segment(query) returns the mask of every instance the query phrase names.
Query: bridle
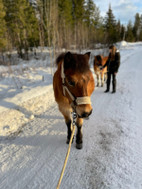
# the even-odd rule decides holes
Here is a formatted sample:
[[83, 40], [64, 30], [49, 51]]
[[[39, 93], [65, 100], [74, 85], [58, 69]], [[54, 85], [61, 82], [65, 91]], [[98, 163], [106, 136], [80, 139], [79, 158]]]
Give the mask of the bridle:
[[91, 100], [89, 96], [77, 97], [74, 96], [69, 90], [65, 83], [65, 79], [64, 68], [64, 60], [61, 65], [61, 73], [62, 83], [63, 91], [63, 95], [66, 96], [66, 91], [70, 97], [72, 101], [72, 104], [71, 104], [73, 108], [74, 110], [76, 106], [81, 105], [87, 104], [91, 104]]

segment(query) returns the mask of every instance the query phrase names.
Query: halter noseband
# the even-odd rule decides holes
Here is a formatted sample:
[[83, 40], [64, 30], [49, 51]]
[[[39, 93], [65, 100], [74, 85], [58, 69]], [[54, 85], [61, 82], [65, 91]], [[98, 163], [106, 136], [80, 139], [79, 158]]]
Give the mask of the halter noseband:
[[91, 101], [89, 96], [80, 97], [76, 97], [70, 92], [68, 88], [65, 84], [65, 80], [64, 67], [64, 62], [62, 62], [61, 67], [61, 73], [62, 83], [63, 91], [63, 95], [66, 96], [65, 93], [66, 91], [68, 93], [72, 101], [73, 106], [82, 105], [87, 104], [91, 104]]

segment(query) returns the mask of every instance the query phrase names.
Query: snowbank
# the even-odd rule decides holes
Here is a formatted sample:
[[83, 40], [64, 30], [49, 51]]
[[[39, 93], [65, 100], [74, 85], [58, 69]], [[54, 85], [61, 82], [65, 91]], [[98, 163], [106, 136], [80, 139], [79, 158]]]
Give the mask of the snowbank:
[[53, 101], [51, 97], [53, 94], [52, 79], [52, 75], [53, 71], [42, 62], [40, 61], [36, 62], [32, 60], [28, 64], [22, 63], [25, 61], [21, 61], [20, 65], [6, 66], [0, 66], [0, 123], [0, 132], [3, 136], [7, 136], [12, 133], [16, 132], [25, 124], [35, 118], [34, 116], [38, 115], [45, 111], [50, 105]]
[[123, 47], [125, 47], [129, 44], [125, 41], [121, 41], [119, 44], [120, 48]]

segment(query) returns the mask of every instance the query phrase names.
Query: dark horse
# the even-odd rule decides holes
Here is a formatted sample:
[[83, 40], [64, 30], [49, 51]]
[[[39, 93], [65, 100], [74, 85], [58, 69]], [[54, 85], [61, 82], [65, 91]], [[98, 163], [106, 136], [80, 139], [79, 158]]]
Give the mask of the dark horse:
[[62, 54], [57, 58], [56, 62], [58, 66], [57, 70], [54, 75], [53, 81], [54, 95], [60, 111], [63, 115], [68, 129], [67, 142], [68, 144], [70, 139], [72, 130], [71, 121], [72, 121], [71, 112], [75, 111], [77, 115], [76, 123], [77, 127], [76, 142], [76, 147], [81, 150], [83, 141], [82, 136], [82, 130], [83, 118], [87, 118], [92, 112], [92, 108], [90, 98], [95, 86], [94, 81], [93, 75], [90, 69], [89, 64], [90, 52], [87, 53], [83, 55], [81, 54], [73, 54], [69, 52], [68, 53]]

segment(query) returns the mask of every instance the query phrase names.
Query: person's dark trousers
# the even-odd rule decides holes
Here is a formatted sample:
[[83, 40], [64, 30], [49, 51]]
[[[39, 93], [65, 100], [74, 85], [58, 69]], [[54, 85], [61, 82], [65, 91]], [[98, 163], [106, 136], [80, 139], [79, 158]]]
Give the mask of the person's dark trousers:
[[116, 92], [116, 74], [114, 73], [112, 73], [113, 80], [112, 81], [113, 91], [111, 92]]
[[107, 72], [107, 87], [106, 91], [109, 91], [110, 87], [111, 75], [111, 73], [109, 72]]
[[116, 74], [109, 72], [107, 74], [107, 89], [105, 90], [109, 91], [110, 89], [111, 76], [112, 74], [112, 80], [113, 92], [116, 92]]

